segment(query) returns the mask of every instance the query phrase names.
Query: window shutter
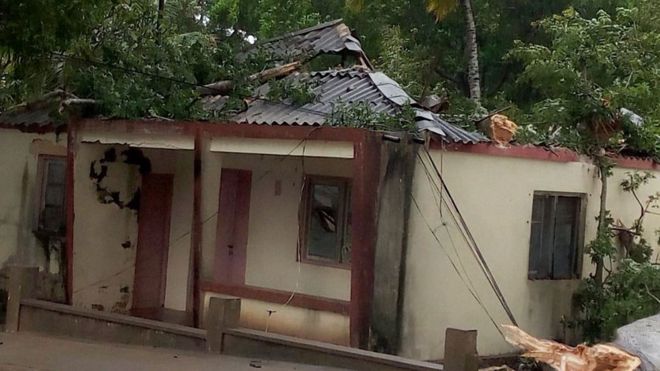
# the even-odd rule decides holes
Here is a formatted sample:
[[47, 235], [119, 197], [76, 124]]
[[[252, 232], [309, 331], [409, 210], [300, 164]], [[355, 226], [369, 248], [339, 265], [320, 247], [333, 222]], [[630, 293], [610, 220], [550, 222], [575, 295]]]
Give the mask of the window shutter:
[[555, 218], [554, 233], [553, 267], [552, 271], [554, 279], [568, 279], [572, 278], [574, 271], [576, 252], [577, 233], [579, 206], [579, 198], [573, 197], [561, 197], [557, 197]]
[[528, 275], [530, 279], [540, 279], [549, 278], [551, 272], [552, 246], [553, 235], [554, 233], [552, 224], [553, 216], [553, 197], [545, 195], [535, 195], [533, 202], [531, 228], [531, 238]]

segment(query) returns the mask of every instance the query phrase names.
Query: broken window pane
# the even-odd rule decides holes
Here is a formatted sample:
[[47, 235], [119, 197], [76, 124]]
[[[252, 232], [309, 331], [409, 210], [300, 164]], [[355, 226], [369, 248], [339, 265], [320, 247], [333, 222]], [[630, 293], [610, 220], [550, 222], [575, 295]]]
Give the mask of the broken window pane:
[[309, 258], [338, 263], [345, 262], [350, 254], [350, 238], [346, 236], [350, 234], [350, 225], [347, 221], [348, 217], [346, 203], [347, 183], [343, 181], [311, 178], [308, 184], [306, 230], [305, 257]]

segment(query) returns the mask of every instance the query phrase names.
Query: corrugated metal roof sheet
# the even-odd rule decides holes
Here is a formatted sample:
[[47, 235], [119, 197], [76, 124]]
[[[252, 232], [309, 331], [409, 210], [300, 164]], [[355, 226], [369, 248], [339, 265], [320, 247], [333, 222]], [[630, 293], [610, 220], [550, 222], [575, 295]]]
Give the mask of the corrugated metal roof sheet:
[[267, 54], [288, 59], [295, 59], [305, 55], [309, 55], [313, 56], [325, 53], [338, 53], [346, 51], [357, 54], [364, 58], [369, 63], [367, 58], [362, 49], [359, 40], [352, 36], [349, 28], [343, 23], [341, 19], [331, 21], [321, 24], [257, 43], [252, 49], [246, 52], [248, 54], [258, 50], [265, 52]]
[[57, 103], [51, 97], [50, 99], [37, 101], [29, 104], [22, 104], [8, 110], [0, 114], [0, 126], [11, 127], [21, 130], [30, 131], [34, 130], [39, 131], [44, 130], [50, 126], [53, 130], [64, 123], [56, 119]]
[[[421, 131], [429, 131], [450, 142], [476, 143], [487, 139], [480, 134], [466, 131], [443, 120], [438, 115], [417, 106], [415, 102], [396, 82], [380, 72], [371, 72], [355, 69], [334, 70], [315, 72], [305, 75], [291, 75], [286, 79], [300, 79], [309, 82], [316, 97], [314, 101], [300, 106], [296, 106], [282, 102], [275, 102], [267, 100], [268, 84], [261, 86], [256, 93], [257, 98], [249, 104], [247, 110], [232, 117], [233, 121], [252, 124], [275, 125], [323, 125], [330, 117], [338, 104], [367, 103], [374, 113], [396, 114], [406, 105], [411, 104], [415, 107], [417, 128]], [[218, 97], [207, 97], [206, 108], [213, 110]]]

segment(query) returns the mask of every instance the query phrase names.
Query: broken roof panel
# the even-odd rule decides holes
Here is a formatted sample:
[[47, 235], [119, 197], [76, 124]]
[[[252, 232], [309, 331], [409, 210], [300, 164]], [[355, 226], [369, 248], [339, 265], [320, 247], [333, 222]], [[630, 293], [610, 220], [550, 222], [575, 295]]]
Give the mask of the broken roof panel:
[[65, 93], [60, 91], [55, 91], [29, 103], [23, 103], [10, 108], [0, 114], [0, 126], [5, 127], [18, 129], [22, 131], [32, 131], [41, 132], [57, 129], [64, 124], [57, 118], [61, 101], [65, 97]]
[[[415, 102], [396, 82], [380, 72], [370, 72], [363, 69], [355, 68], [349, 69], [321, 71], [303, 75], [299, 74], [288, 76], [287, 79], [299, 79], [311, 85], [315, 97], [314, 101], [300, 106], [296, 106], [282, 102], [271, 101], [267, 99], [268, 83], [257, 89], [256, 99], [248, 105], [247, 110], [234, 116], [231, 120], [243, 123], [269, 125], [323, 125], [330, 119], [337, 105], [344, 104], [367, 103], [374, 113], [397, 114], [405, 105], [414, 105], [416, 114], [416, 123], [419, 130], [432, 132], [449, 142], [475, 143], [487, 140], [483, 135], [467, 131], [442, 120], [440, 116], [417, 106]], [[212, 103], [219, 98], [207, 97], [207, 108], [212, 109]]]
[[267, 54], [288, 59], [296, 59], [306, 55], [315, 56], [319, 54], [323, 54], [349, 52], [362, 58], [369, 67], [372, 67], [361, 47], [359, 40], [351, 35], [350, 29], [343, 23], [341, 19], [337, 19], [311, 27], [285, 34], [281, 36], [257, 43], [248, 53], [260, 50]]

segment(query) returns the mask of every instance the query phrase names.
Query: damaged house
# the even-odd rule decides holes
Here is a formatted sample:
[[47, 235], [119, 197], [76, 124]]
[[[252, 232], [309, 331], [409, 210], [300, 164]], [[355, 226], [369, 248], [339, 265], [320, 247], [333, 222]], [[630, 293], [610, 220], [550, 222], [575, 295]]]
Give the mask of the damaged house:
[[[1, 246], [6, 265], [18, 254], [26, 254], [21, 263], [40, 265], [43, 271], [63, 272], [65, 299], [70, 305], [203, 327], [210, 297], [241, 297], [241, 327], [431, 360], [443, 358], [445, 328], [478, 329], [480, 355], [512, 352], [495, 325], [514, 321], [538, 337], [566, 339], [572, 335], [560, 321], [571, 314], [571, 295], [581, 278], [591, 270], [583, 257], [583, 245], [594, 238], [600, 185], [594, 164], [570, 151], [528, 146], [497, 147], [481, 134], [468, 132], [443, 120], [439, 115], [418, 105], [396, 82], [374, 69], [346, 25], [336, 20], [262, 43], [263, 47], [291, 55], [337, 54], [344, 63], [342, 68], [305, 72], [295, 63], [268, 77], [244, 110], [223, 121], [113, 120], [90, 117], [69, 120], [65, 130], [27, 130], [42, 121], [32, 118], [11, 126], [3, 114], [0, 140], [16, 148], [2, 160], [13, 173], [4, 177], [0, 207], [8, 213]], [[56, 217], [65, 216], [64, 252], [60, 271], [44, 260], [33, 229], [58, 223]], [[349, 107], [364, 104], [377, 117], [409, 117], [411, 133], [378, 131], [377, 123], [352, 122], [360, 117]], [[624, 223], [630, 223], [639, 213], [625, 191], [611, 190], [607, 202]], [[297, 104], [269, 93], [286, 82], [305, 82], [314, 98]], [[640, 159], [618, 158], [612, 182], [617, 185], [627, 172], [641, 169], [657, 172], [656, 163]], [[203, 93], [207, 110], [220, 109], [226, 100], [215, 85]], [[640, 198], [653, 193], [660, 184], [657, 178], [640, 189]], [[660, 227], [660, 220], [649, 219], [648, 234]]]

